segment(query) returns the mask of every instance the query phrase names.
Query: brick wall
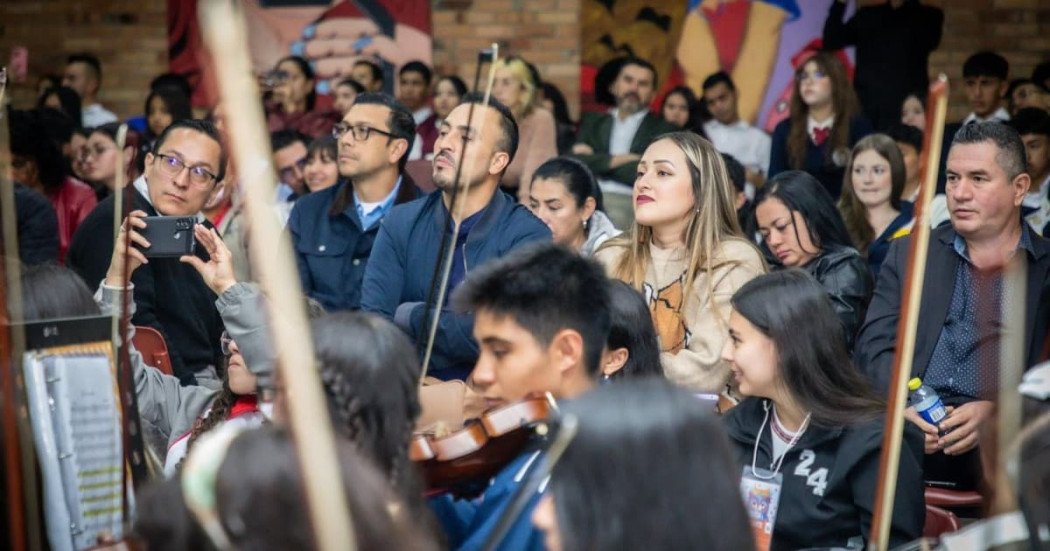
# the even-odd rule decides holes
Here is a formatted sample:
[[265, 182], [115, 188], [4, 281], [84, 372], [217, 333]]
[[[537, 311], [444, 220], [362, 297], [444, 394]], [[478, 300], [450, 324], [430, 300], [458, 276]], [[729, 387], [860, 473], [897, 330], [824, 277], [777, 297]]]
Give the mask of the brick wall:
[[[43, 72], [61, 72], [66, 54], [84, 49], [96, 52], [103, 62], [105, 74], [101, 100], [123, 117], [140, 112], [150, 78], [166, 70], [166, 0], [0, 0], [0, 60], [8, 60], [12, 46], [26, 46], [29, 50], [30, 74], [27, 83], [13, 86], [12, 96], [16, 106], [25, 107], [32, 101], [36, 80]], [[580, 52], [578, 18], [581, 3], [588, 0], [431, 0], [434, 26], [434, 62], [439, 72], [454, 72], [471, 83], [478, 50], [498, 41], [503, 53], [518, 54], [536, 63], [545, 77], [560, 87], [573, 105], [577, 96]], [[1001, 52], [1011, 61], [1011, 76], [1027, 76], [1040, 60], [1050, 58], [1050, 4], [1045, 0], [925, 0], [946, 10], [943, 45], [931, 58], [931, 73], [945, 72], [953, 81], [951, 118], [961, 118], [966, 112], [961, 80], [961, 66], [966, 57], [978, 49], [991, 48]]]
[[35, 99], [36, 84], [40, 75], [50, 72], [60, 75], [65, 65], [66, 55], [88, 50], [99, 57], [103, 66], [103, 79], [99, 100], [122, 117], [141, 113], [150, 80], [156, 75], [167, 71], [166, 0], [0, 0], [0, 63], [6, 65], [13, 46], [25, 46], [29, 52], [29, 76], [25, 83], [13, 87], [12, 98], [17, 107], [30, 107]]
[[931, 74], [946, 73], [952, 85], [949, 120], [960, 120], [970, 111], [966, 106], [962, 77], [962, 66], [968, 56], [981, 49], [992, 49], [1002, 54], [1010, 61], [1010, 78], [1030, 77], [1033, 69], [1041, 61], [1050, 59], [1050, 3], [1045, 0], [941, 0], [925, 2], [934, 5], [940, 5], [945, 12], [945, 24], [941, 47], [931, 56], [930, 65]]
[[553, 83], [563, 92], [570, 104], [570, 110], [576, 115], [576, 98], [579, 93], [580, 42], [579, 17], [581, 0], [437, 0], [433, 2], [432, 18], [434, 30], [434, 64], [439, 73], [456, 73], [470, 85], [473, 81], [478, 51], [498, 42], [501, 56], [518, 55], [537, 65], [544, 79]]

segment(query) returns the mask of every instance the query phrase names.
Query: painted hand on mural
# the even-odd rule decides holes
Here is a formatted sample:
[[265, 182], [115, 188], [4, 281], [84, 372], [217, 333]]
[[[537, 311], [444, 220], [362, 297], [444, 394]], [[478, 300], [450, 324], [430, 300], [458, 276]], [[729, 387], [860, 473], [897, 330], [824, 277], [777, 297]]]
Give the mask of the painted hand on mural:
[[328, 79], [350, 76], [353, 65], [357, 60], [363, 58], [386, 61], [396, 67], [414, 59], [429, 59], [432, 45], [430, 36], [414, 27], [400, 23], [396, 25], [393, 37], [382, 34], [374, 22], [364, 18], [347, 17], [329, 19], [303, 29], [303, 40], [291, 45], [291, 54], [303, 56], [314, 63], [317, 78]]

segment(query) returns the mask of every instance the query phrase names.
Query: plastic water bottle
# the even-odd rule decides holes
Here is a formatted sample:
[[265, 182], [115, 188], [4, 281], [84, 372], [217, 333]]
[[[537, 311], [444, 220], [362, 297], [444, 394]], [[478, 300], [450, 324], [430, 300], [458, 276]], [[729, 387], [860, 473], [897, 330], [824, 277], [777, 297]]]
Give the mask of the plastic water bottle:
[[923, 384], [920, 378], [912, 378], [908, 383], [908, 387], [911, 392], [910, 399], [910, 405], [914, 406], [918, 414], [928, 423], [935, 426], [948, 415], [942, 401], [937, 393], [931, 388]]

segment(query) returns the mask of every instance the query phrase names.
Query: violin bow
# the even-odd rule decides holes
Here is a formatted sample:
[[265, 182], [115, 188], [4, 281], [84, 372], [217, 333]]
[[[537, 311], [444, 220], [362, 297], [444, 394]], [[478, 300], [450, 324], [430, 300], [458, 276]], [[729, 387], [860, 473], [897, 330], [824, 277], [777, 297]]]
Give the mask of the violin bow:
[[886, 551], [888, 547], [901, 449], [903, 444], [904, 410], [907, 405], [907, 382], [912, 371], [919, 313], [931, 232], [930, 206], [936, 190], [939, 162], [947, 110], [948, 92], [948, 79], [942, 74], [930, 87], [926, 112], [932, 115], [928, 118], [921, 160], [922, 172], [924, 177], [915, 206], [915, 218], [909, 246], [907, 268], [897, 333], [898, 337], [891, 376], [890, 392], [883, 435], [877, 492], [871, 527], [869, 550]]
[[326, 551], [356, 550], [355, 529], [343, 491], [332, 491], [343, 487], [332, 428], [315, 360], [299, 277], [291, 255], [292, 250], [270, 204], [277, 181], [262, 108], [252, 74], [244, 14], [229, 0], [201, 0], [198, 14], [207, 48], [215, 66], [219, 90], [226, 112], [229, 139], [238, 174], [243, 182], [246, 212], [250, 220], [250, 253], [262, 288], [267, 297], [270, 325], [278, 366], [289, 396], [287, 403], [293, 438], [296, 446], [315, 543], [319, 549]]
[[[123, 445], [125, 461], [128, 466], [122, 477], [122, 493], [124, 522], [129, 523], [131, 505], [128, 499], [128, 469], [132, 479], [132, 492], [141, 489], [152, 476], [144, 445], [130, 356], [129, 328], [130, 320], [130, 300], [122, 299], [119, 307], [113, 312], [112, 325], [112, 335], [116, 353], [116, 374], [123, 433]], [[116, 163], [118, 168], [115, 177], [113, 226], [115, 239], [120, 236], [120, 228], [134, 203], [134, 188], [126, 182], [126, 165], [125, 150], [128, 127], [123, 123], [118, 129], [116, 137], [117, 154]], [[130, 283], [130, 265], [125, 261], [121, 280], [126, 288]], [[128, 249], [131, 245], [131, 232], [126, 231], [123, 246]]]
[[[465, 172], [469, 176], [472, 172], [477, 159], [477, 153], [466, 159], [466, 150], [471, 136], [464, 132], [448, 208], [453, 224], [451, 230], [447, 224], [439, 253], [425, 307], [424, 315], [432, 314], [427, 330], [419, 335], [420, 339], [426, 334], [426, 344], [424, 350], [419, 384], [422, 386], [428, 372], [441, 314], [446, 295], [455, 252], [455, 244], [461, 226], [463, 206], [466, 201], [460, 197], [461, 193], [469, 194], [469, 182], [461, 182], [465, 162], [469, 162], [469, 168]], [[475, 74], [473, 90], [477, 89], [480, 79], [482, 65], [487, 61], [489, 65], [485, 91], [483, 95], [483, 107], [487, 108], [494, 81], [495, 65], [499, 55], [498, 44], [493, 43], [491, 49], [479, 51]], [[478, 103], [472, 102], [468, 107], [467, 129], [471, 128]], [[480, 142], [484, 129], [482, 123], [474, 139]]]
[[[128, 215], [125, 211], [125, 195], [124, 191], [126, 175], [119, 168], [115, 176], [114, 197], [113, 228], [114, 241], [119, 235], [123, 220]], [[120, 332], [120, 323], [123, 317], [123, 307], [115, 309], [112, 314], [111, 332], [114, 350], [119, 350], [123, 341], [119, 340], [124, 337]], [[124, 149], [126, 145], [127, 125], [122, 123], [117, 131], [115, 143], [117, 147], [116, 162], [118, 167], [124, 167]], [[129, 276], [127, 269], [121, 275], [125, 287], [129, 284]], [[129, 239], [123, 244], [127, 248]]]
[[9, 121], [6, 99], [7, 67], [0, 69], [0, 216], [2, 224], [4, 258], [0, 265], [0, 300], [6, 307], [6, 312], [0, 311], [3, 327], [0, 331], [0, 401], [2, 405], [4, 478], [8, 533], [7, 540], [13, 550], [42, 549], [40, 520], [35, 512], [39, 510], [36, 491], [32, 437], [28, 427], [25, 397], [16, 389], [25, 387], [21, 367], [25, 344], [24, 329], [17, 323], [23, 320], [21, 281], [14, 186], [11, 168]]

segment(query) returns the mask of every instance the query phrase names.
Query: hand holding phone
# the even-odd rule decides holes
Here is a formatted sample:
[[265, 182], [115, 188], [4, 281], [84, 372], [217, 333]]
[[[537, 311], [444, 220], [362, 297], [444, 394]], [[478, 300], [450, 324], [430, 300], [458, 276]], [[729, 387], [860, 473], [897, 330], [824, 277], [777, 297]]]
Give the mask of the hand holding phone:
[[[146, 227], [146, 213], [140, 210], [135, 210], [129, 214], [122, 224], [118, 233], [115, 237], [111, 262], [104, 283], [111, 287], [126, 287], [125, 273], [129, 277], [141, 265], [149, 262], [141, 249], [151, 247], [150, 242], [138, 233]], [[133, 247], [127, 247], [129, 238]]]
[[183, 256], [179, 261], [191, 265], [199, 273], [207, 286], [217, 295], [221, 295], [228, 289], [237, 283], [233, 266], [232, 255], [219, 236], [214, 228], [207, 228], [202, 225], [197, 225], [194, 230], [197, 239], [203, 247], [209, 258], [207, 262], [203, 261], [200, 257], [191, 255]]
[[148, 258], [177, 258], [182, 256], [194, 254], [196, 244], [194, 230], [196, 223], [196, 218], [192, 216], [151, 216], [142, 219], [146, 226], [137, 232], [150, 244], [146, 248], [137, 242], [134, 246]]

